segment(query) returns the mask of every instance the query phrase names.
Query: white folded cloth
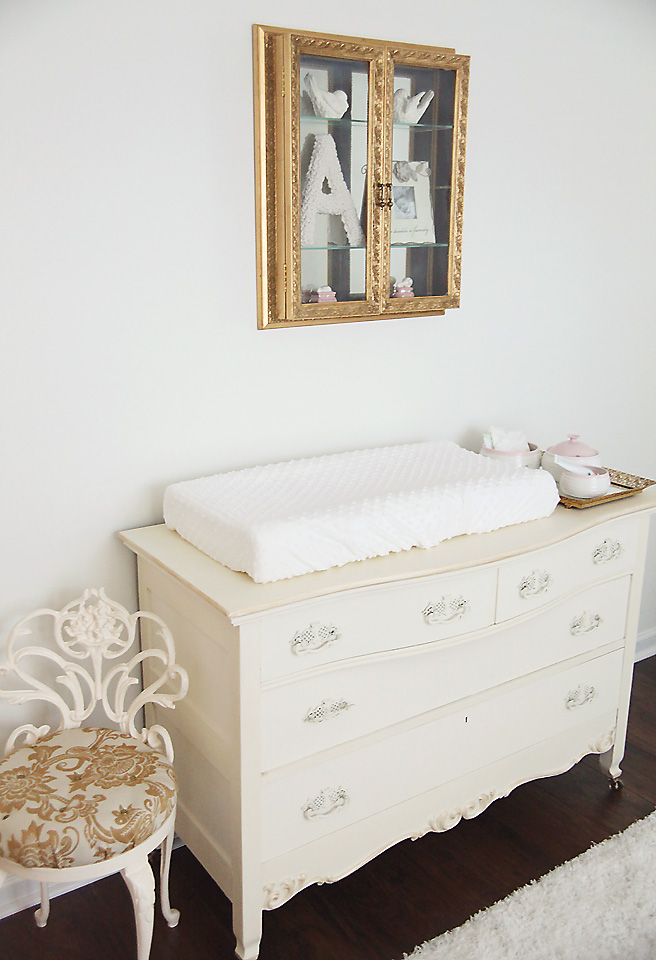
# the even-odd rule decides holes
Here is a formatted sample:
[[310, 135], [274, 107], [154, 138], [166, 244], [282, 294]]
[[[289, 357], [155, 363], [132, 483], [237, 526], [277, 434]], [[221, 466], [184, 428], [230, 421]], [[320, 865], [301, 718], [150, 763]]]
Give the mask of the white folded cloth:
[[497, 450], [511, 452], [529, 452], [529, 445], [525, 434], [519, 431], [511, 431], [492, 426], [489, 433], [492, 448]]

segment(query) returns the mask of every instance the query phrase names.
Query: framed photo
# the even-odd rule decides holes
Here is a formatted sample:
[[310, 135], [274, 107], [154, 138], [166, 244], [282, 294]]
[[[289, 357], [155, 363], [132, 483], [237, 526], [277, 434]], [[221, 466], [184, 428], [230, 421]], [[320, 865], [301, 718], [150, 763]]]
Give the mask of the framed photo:
[[426, 161], [396, 161], [393, 164], [392, 179], [391, 243], [395, 244], [416, 243], [435, 243], [435, 233], [430, 191], [430, 171]]

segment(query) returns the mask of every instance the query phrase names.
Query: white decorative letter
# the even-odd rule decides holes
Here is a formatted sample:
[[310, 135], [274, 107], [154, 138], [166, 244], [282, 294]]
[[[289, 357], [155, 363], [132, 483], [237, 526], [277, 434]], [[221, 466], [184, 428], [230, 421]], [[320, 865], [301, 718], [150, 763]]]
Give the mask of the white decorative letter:
[[[315, 221], [318, 214], [333, 214], [341, 216], [348, 240], [350, 245], [364, 245], [365, 239], [356, 211], [354, 203], [343, 176], [338, 157], [336, 145], [332, 136], [328, 134], [317, 134], [309, 166], [301, 204], [301, 246], [311, 246], [314, 240]], [[327, 194], [323, 192], [324, 180], [328, 183], [331, 192]]]

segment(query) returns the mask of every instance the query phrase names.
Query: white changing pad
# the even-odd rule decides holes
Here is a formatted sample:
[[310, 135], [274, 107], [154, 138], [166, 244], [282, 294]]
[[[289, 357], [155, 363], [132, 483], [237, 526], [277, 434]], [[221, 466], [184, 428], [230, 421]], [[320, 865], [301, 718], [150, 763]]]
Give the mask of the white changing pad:
[[247, 572], [257, 583], [273, 581], [415, 547], [427, 548], [458, 535], [485, 532], [552, 514], [559, 499], [555, 481], [547, 471], [510, 466], [466, 450], [449, 441], [418, 443], [356, 451], [254, 467], [174, 484], [165, 489], [164, 523], [212, 558], [237, 571]]

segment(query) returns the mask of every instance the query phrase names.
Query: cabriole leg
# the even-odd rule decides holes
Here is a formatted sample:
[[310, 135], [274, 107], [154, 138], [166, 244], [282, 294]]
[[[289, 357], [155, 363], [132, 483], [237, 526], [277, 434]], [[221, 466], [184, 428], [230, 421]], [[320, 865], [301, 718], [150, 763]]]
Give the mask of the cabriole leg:
[[49, 915], [50, 906], [48, 886], [45, 882], [40, 885], [41, 891], [41, 903], [40, 908], [35, 911], [35, 919], [38, 927], [44, 927], [47, 923]]
[[169, 897], [169, 877], [170, 865], [174, 835], [173, 828], [161, 845], [160, 864], [160, 900], [162, 913], [167, 922], [170, 927], [175, 927], [178, 923], [180, 915], [177, 909], [171, 908]]
[[601, 770], [609, 779], [611, 789], [616, 790], [620, 789], [622, 785], [620, 763], [622, 759], [622, 755], [616, 756], [616, 748], [614, 747], [604, 753], [600, 754], [599, 759]]
[[152, 870], [146, 856], [132, 866], [124, 868], [121, 873], [131, 894], [134, 908], [137, 933], [137, 954], [138, 960], [148, 960], [152, 938], [154, 918], [155, 885]]

